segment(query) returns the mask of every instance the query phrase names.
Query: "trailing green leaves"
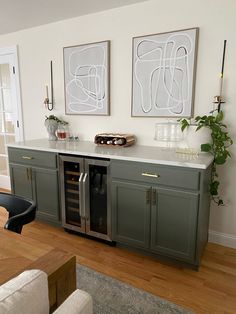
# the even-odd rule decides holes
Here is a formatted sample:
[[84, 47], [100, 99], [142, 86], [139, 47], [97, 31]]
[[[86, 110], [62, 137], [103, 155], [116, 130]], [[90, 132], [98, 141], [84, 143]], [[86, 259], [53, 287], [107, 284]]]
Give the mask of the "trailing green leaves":
[[181, 122], [181, 127], [182, 133], [190, 124], [190, 122], [186, 119], [182, 119], [180, 120]]
[[59, 124], [65, 125], [69, 124], [69, 123], [61, 119], [54, 115], [48, 115], [50, 116], [45, 116], [45, 121], [48, 120], [53, 120], [57, 122]]
[[[216, 165], [220, 165], [224, 164], [229, 157], [231, 157], [228, 147], [232, 145], [233, 142], [227, 130], [227, 126], [223, 123], [224, 117], [223, 111], [221, 111], [215, 115], [210, 115], [198, 116], [195, 118], [196, 126], [196, 131], [200, 130], [202, 127], [206, 127], [210, 129], [211, 133], [211, 143], [203, 143], [201, 146], [201, 151], [210, 153], [214, 156], [210, 186], [210, 193], [214, 202], [216, 202], [219, 206], [224, 204], [218, 193], [218, 190], [220, 183], [216, 178], [218, 178], [218, 175], [216, 171]], [[190, 125], [190, 121], [186, 119], [181, 119], [180, 121], [181, 127], [182, 132]]]

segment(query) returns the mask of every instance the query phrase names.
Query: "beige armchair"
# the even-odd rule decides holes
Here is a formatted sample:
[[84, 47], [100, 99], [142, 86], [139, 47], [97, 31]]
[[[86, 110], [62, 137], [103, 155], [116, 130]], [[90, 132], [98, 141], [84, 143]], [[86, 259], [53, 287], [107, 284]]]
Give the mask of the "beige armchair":
[[[0, 286], [0, 314], [49, 314], [48, 284], [47, 275], [43, 271], [34, 269], [32, 270], [25, 271], [18, 276], [12, 279]], [[67, 313], [74, 314], [93, 314], [92, 302], [92, 298], [87, 292], [77, 289], [57, 308], [54, 314], [63, 314]]]

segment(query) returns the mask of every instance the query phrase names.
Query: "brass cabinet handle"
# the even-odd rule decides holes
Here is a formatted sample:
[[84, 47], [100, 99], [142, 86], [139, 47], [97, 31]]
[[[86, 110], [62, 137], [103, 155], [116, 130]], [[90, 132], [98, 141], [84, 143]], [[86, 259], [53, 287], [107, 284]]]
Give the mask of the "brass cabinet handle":
[[161, 176], [158, 174], [151, 173], [147, 172], [143, 172], [142, 175], [143, 176], [151, 177], [158, 178]]
[[30, 178], [31, 182], [32, 180], [32, 168], [29, 168]]
[[30, 168], [26, 168], [27, 174], [27, 179], [32, 181], [32, 169]]
[[35, 158], [34, 157], [28, 156], [22, 156], [22, 160], [23, 159], [31, 160]]
[[151, 190], [150, 189], [146, 191], [146, 204], [149, 205], [150, 204], [151, 194]]

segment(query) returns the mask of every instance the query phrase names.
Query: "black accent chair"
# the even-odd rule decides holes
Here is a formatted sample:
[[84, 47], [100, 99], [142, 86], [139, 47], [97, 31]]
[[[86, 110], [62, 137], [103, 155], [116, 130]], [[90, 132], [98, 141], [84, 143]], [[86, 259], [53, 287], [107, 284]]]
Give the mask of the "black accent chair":
[[4, 228], [20, 234], [24, 225], [29, 223], [33, 221], [35, 219], [36, 211], [36, 205], [34, 201], [18, 196], [11, 194], [0, 192], [0, 206], [6, 208], [9, 214], [9, 218], [5, 224]]

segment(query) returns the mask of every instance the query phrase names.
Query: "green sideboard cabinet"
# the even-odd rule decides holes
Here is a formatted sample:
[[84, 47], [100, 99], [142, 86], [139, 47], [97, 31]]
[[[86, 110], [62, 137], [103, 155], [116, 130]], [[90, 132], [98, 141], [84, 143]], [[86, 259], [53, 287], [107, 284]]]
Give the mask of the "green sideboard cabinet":
[[112, 160], [111, 165], [112, 187], [112, 220], [113, 240], [119, 244], [124, 245], [145, 251], [149, 253], [167, 257], [188, 263], [196, 267], [200, 265], [200, 260], [203, 250], [208, 238], [209, 207], [210, 201], [208, 190], [211, 168], [205, 170], [172, 166], [166, 166], [146, 163]]
[[[141, 161], [133, 161], [129, 155], [132, 151], [126, 155], [129, 150], [120, 150], [121, 159], [113, 159], [111, 153], [110, 158], [111, 205], [112, 209], [111, 221], [112, 227], [112, 238], [118, 245], [141, 251], [158, 257], [162, 256], [186, 263], [196, 268], [200, 265], [201, 256], [208, 239], [209, 212], [210, 204], [209, 185], [211, 174], [211, 158], [205, 155], [201, 156], [197, 162], [186, 162], [176, 156], [176, 162], [173, 156], [166, 153], [165, 165], [147, 162], [144, 156], [151, 156], [153, 161], [158, 154], [154, 148], [145, 148], [137, 147], [135, 157], [137, 152], [143, 156]], [[34, 199], [37, 205], [37, 218], [61, 226], [60, 219], [60, 202], [58, 172], [58, 155], [60, 151], [57, 147], [52, 151], [38, 150], [39, 145], [47, 147], [48, 141], [39, 144], [36, 140], [36, 149], [27, 149], [32, 146], [22, 147], [8, 147], [11, 186], [13, 193]], [[87, 156], [85, 152], [90, 152], [89, 156], [101, 158], [102, 150], [97, 157], [96, 150], [93, 155], [90, 154], [95, 145], [81, 142], [79, 149], [74, 152], [74, 145], [68, 150], [77, 156], [85, 144], [83, 156]], [[169, 160], [172, 165], [167, 165]], [[159, 151], [160, 157], [163, 152]], [[53, 146], [56, 143], [49, 143]]]
[[11, 189], [14, 194], [35, 200], [37, 207], [37, 218], [58, 225], [60, 224], [59, 188], [57, 161], [57, 154], [49, 152], [31, 150], [14, 148], [8, 148], [11, 183]]

